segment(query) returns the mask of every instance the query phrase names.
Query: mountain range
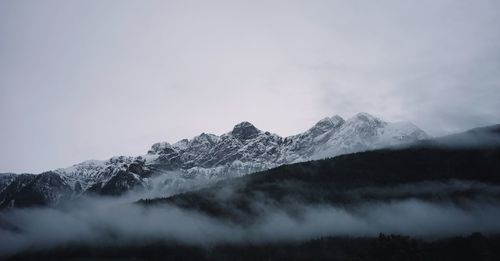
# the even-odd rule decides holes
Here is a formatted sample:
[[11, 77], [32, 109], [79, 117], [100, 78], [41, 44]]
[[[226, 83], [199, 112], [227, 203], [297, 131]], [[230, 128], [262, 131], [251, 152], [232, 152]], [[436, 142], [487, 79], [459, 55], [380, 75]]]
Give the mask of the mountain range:
[[191, 139], [184, 139], [175, 143], [161, 142], [153, 144], [147, 154], [135, 157], [119, 156], [104, 161], [90, 160], [66, 168], [62, 168], [38, 174], [14, 174], [10, 173], [0, 174], [0, 207], [5, 208], [38, 205], [53, 205], [63, 200], [78, 197], [84, 194], [113, 195], [121, 195], [131, 191], [142, 191], [144, 197], [164, 197], [199, 188], [223, 179], [240, 176], [273, 168], [281, 165], [333, 157], [338, 155], [411, 143], [430, 138], [427, 134], [412, 123], [402, 122], [390, 123], [366, 113], [360, 113], [346, 120], [338, 115], [322, 119], [305, 132], [287, 137], [260, 130], [248, 122], [240, 122], [231, 131], [221, 135], [203, 133]]

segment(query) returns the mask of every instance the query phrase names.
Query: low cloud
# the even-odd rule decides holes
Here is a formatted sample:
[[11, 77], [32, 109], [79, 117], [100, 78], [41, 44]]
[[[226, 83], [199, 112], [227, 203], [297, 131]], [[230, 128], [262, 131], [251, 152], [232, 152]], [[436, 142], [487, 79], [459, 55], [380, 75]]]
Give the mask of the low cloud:
[[[437, 238], [478, 232], [487, 233], [500, 233], [500, 205], [497, 201], [478, 198], [463, 201], [459, 204], [449, 200], [441, 201], [425, 201], [412, 197], [395, 200], [369, 201], [351, 205], [312, 204], [308, 205], [295, 202], [279, 205], [269, 200], [256, 203], [253, 207], [259, 210], [259, 214], [249, 223], [241, 223], [225, 219], [218, 219], [198, 211], [182, 209], [168, 204], [148, 206], [131, 203], [128, 197], [121, 198], [86, 198], [58, 208], [40, 208], [18, 209], [0, 212], [0, 254], [6, 255], [27, 250], [40, 250], [69, 245], [107, 246], [140, 245], [156, 242], [172, 242], [190, 245], [209, 246], [226, 243], [237, 244], [250, 243], [254, 244], [274, 242], [307, 240], [324, 236], [374, 236], [381, 232], [402, 234], [426, 238]], [[440, 189], [455, 186], [459, 190], [483, 186], [452, 182], [448, 184], [425, 185], [425, 187]], [[387, 195], [399, 194], [403, 187], [387, 191]], [[418, 185], [407, 189], [413, 191], [418, 190]], [[380, 190], [376, 193], [386, 193]]]

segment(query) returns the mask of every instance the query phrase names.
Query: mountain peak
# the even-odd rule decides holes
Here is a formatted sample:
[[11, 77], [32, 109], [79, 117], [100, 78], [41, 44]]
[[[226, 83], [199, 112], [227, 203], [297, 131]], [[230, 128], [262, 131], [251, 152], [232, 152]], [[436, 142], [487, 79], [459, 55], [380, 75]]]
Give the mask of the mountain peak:
[[361, 121], [370, 122], [374, 122], [381, 123], [382, 121], [382, 120], [370, 114], [363, 112], [359, 112], [361, 113], [357, 113], [353, 118], [352, 116], [351, 120]]
[[343, 121], [343, 118], [342, 117], [338, 115], [335, 115], [331, 117], [326, 117], [319, 121], [317, 124], [324, 123], [335, 123], [341, 121]]
[[218, 136], [213, 134], [203, 132], [199, 135], [187, 142], [193, 144], [214, 143], [217, 140]]
[[322, 120], [329, 119], [327, 120], [331, 123], [330, 124], [336, 125], [335, 126], [343, 124], [345, 121], [342, 117], [338, 115], [335, 115], [331, 117], [328, 117]]
[[260, 133], [260, 130], [255, 127], [254, 125], [249, 122], [245, 121], [242, 122], [237, 124], [236, 124], [231, 132], [232, 135], [237, 138], [245, 140], [254, 138], [255, 137]]
[[319, 135], [328, 131], [341, 125], [345, 122], [343, 118], [337, 115], [336, 115], [332, 117], [326, 117], [321, 120], [314, 125], [310, 130], [312, 132], [316, 135]]

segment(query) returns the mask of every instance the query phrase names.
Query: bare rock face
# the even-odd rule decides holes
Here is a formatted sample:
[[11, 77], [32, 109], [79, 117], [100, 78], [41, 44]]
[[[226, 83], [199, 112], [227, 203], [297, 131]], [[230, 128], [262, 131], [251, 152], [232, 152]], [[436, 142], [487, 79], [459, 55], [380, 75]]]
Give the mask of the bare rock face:
[[[65, 198], [59, 195], [69, 191], [73, 196], [88, 193], [111, 195], [121, 195], [133, 189], [156, 189], [164, 196], [190, 190], [224, 178], [239, 176], [272, 168], [280, 165], [330, 157], [343, 154], [414, 142], [420, 140], [430, 138], [426, 133], [411, 123], [389, 123], [366, 113], [360, 113], [346, 120], [337, 115], [323, 119], [305, 132], [292, 136], [284, 137], [265, 131], [261, 131], [252, 124], [245, 121], [235, 125], [230, 132], [220, 135], [203, 133], [191, 139], [184, 139], [172, 144], [165, 142], [154, 143], [146, 155], [135, 157], [114, 157], [106, 161], [88, 161], [63, 169], [58, 169], [47, 174], [25, 176], [17, 175], [0, 187], [0, 205], [6, 207], [21, 202], [16, 195], [20, 193], [41, 197], [40, 204], [45, 204], [52, 201], [57, 202]], [[38, 180], [37, 185], [30, 185], [30, 179]], [[41, 176], [45, 176], [42, 183]]]
[[22, 174], [17, 178], [0, 194], [1, 200], [0, 206], [4, 208], [16, 206], [17, 207], [23, 207], [47, 205], [55, 204], [66, 199], [69, 199], [72, 193], [72, 189], [64, 180], [61, 176], [53, 172], [46, 172], [38, 175]]
[[262, 132], [255, 127], [255, 126], [248, 122], [244, 121], [234, 126], [233, 130], [231, 132], [232, 136], [240, 140], [244, 141], [248, 140], [253, 139], [259, 135]]

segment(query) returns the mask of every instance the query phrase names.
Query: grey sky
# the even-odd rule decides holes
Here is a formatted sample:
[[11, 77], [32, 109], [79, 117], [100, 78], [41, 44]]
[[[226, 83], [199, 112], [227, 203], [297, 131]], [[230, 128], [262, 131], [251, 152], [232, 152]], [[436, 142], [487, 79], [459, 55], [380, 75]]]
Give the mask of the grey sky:
[[4, 0], [0, 5], [0, 171], [35, 172], [66, 166], [88, 159], [103, 159], [116, 155], [137, 155], [145, 153], [152, 143], [165, 140], [172, 142], [204, 132], [223, 133], [242, 120], [253, 122], [257, 127], [283, 135], [291, 135], [305, 130], [321, 118], [337, 114], [347, 118], [360, 111], [368, 112], [389, 121], [410, 120], [432, 135], [439, 135], [500, 121], [500, 1], [403, 1], [62, 1], [26, 1]]

